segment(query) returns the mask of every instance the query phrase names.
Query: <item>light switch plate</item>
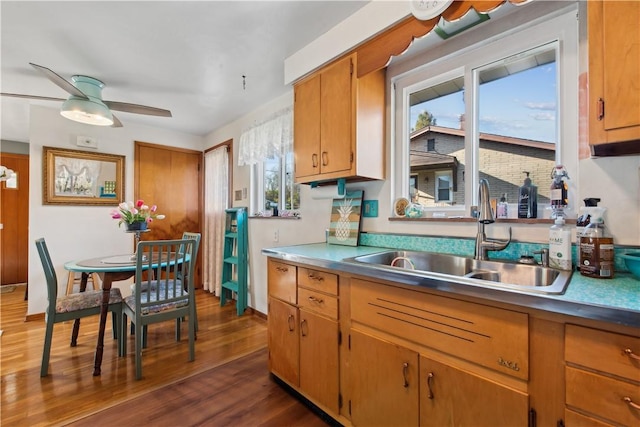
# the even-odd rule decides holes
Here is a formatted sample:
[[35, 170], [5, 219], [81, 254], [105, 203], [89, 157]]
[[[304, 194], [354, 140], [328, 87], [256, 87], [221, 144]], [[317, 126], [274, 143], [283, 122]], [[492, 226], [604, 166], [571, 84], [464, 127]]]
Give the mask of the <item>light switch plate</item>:
[[363, 203], [363, 211], [362, 216], [365, 217], [378, 217], [378, 200], [364, 200]]
[[98, 147], [98, 142], [97, 138], [90, 137], [84, 136], [78, 136], [77, 139], [77, 146], [88, 148], [92, 148], [97, 149]]

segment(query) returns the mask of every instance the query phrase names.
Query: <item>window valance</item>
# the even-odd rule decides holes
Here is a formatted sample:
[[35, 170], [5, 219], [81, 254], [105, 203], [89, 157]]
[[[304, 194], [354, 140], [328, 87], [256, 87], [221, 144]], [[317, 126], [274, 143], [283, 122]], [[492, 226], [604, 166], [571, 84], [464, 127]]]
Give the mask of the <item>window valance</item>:
[[423, 21], [417, 19], [411, 15], [353, 50], [358, 53], [357, 76], [360, 77], [385, 67], [393, 56], [398, 56], [408, 49], [415, 39], [422, 37], [431, 31], [439, 21], [441, 17], [448, 21], [454, 21], [461, 18], [472, 8], [479, 13], [487, 13], [508, 1], [513, 4], [521, 4], [532, 0], [458, 0], [453, 3], [438, 17]]
[[268, 159], [279, 157], [285, 153], [292, 150], [293, 142], [293, 117], [292, 106], [279, 111], [269, 118], [243, 131], [240, 138], [238, 161], [239, 166], [256, 164]]

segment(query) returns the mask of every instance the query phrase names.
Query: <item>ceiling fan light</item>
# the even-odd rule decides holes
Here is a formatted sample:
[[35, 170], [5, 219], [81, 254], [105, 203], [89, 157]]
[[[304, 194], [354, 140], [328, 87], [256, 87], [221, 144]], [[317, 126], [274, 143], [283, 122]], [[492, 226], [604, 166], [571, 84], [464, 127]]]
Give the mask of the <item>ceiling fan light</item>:
[[61, 109], [61, 115], [66, 118], [75, 121], [86, 124], [101, 126], [111, 126], [114, 122], [112, 113], [107, 106], [100, 102], [82, 99], [74, 96], [72, 96], [64, 102]]

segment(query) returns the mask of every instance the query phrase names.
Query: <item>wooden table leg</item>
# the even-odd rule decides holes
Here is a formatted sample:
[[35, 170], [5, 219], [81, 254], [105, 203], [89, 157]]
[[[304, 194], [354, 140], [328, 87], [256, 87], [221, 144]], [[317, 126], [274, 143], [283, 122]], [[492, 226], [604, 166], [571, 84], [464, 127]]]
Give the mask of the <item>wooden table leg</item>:
[[101, 276], [102, 282], [102, 287], [103, 293], [99, 327], [95, 357], [94, 362], [94, 369], [93, 376], [99, 376], [101, 373], [101, 365], [103, 356], [104, 344], [104, 336], [109, 303], [112, 280], [111, 274], [105, 273]]
[[[77, 346], [77, 339], [79, 332], [80, 322], [80, 318], [75, 319], [73, 328], [72, 333], [71, 342], [70, 346], [73, 347]], [[84, 292], [86, 289], [89, 273], [81, 272], [80, 292]], [[69, 273], [73, 275], [73, 272]]]

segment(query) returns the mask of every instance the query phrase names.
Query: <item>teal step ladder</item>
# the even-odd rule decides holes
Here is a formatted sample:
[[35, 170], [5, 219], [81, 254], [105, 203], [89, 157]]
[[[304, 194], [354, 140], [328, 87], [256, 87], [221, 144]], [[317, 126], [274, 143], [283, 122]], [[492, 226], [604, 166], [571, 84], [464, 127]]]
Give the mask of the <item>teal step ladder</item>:
[[243, 207], [239, 208], [230, 208], [225, 210], [226, 214], [221, 287], [220, 305], [225, 306], [227, 299], [232, 299], [234, 293], [236, 293], [236, 308], [238, 316], [242, 315], [247, 307], [248, 255], [247, 210]]

